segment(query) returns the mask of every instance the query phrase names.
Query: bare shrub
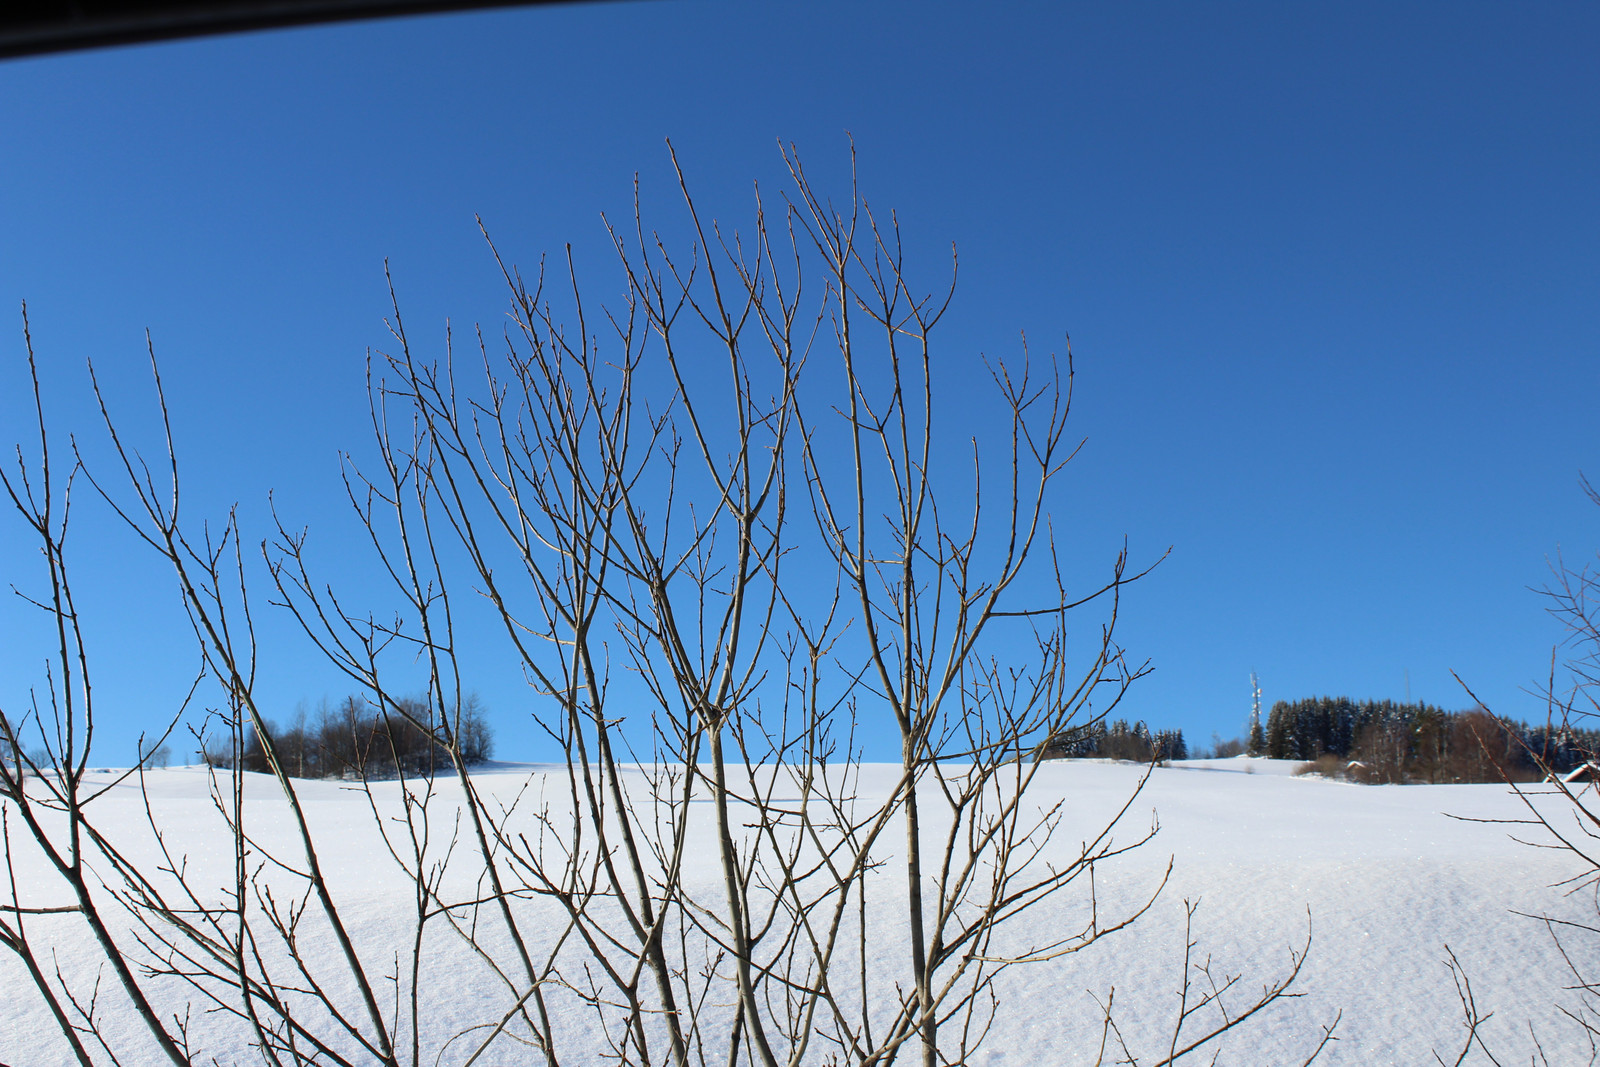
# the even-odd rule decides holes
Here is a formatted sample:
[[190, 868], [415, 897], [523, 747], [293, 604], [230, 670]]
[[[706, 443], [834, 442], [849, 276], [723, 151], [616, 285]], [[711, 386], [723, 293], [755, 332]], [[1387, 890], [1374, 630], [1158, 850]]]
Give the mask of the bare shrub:
[[1343, 778], [1347, 776], [1350, 761], [1331, 754], [1325, 754], [1314, 760], [1297, 765], [1293, 773], [1298, 776], [1317, 776], [1329, 778]]
[[[154, 1006], [173, 989], [238, 1025], [267, 1063], [578, 1062], [601, 1056], [632, 1064], [967, 1063], [1003, 1010], [997, 979], [1011, 969], [1081, 951], [1141, 918], [1161, 889], [1113, 914], [1096, 900], [1095, 868], [1147, 843], [1155, 829], [1119, 829], [1133, 796], [1107, 824], [1073, 828], [1071, 849], [1050, 848], [1070, 813], [1036, 795], [1045, 744], [1109, 713], [1144, 670], [1114, 640], [1123, 587], [1138, 578], [1123, 551], [1087, 589], [1070, 588], [1050, 525], [1058, 477], [1077, 449], [1066, 433], [1073, 364], [1028, 355], [986, 364], [1001, 420], [957, 462], [937, 385], [936, 331], [954, 286], [929, 294], [911, 281], [897, 221], [874, 214], [854, 188], [838, 203], [819, 197], [791, 152], [789, 197], [774, 215], [759, 198], [752, 228], [734, 235], [703, 218], [682, 177], [683, 243], [648, 230], [641, 216], [611, 231], [624, 281], [621, 302], [597, 309], [567, 263], [562, 292], [503, 263], [513, 323], [499, 342], [476, 335], [470, 386], [451, 346], [425, 359], [394, 310], [394, 351], [373, 361], [373, 461], [347, 478], [350, 500], [402, 607], [393, 617], [349, 607], [318, 573], [308, 533], [282, 522], [265, 554], [272, 595], [356, 692], [319, 722], [275, 729], [256, 700], [251, 587], [236, 521], [198, 528], [179, 520], [176, 445], [157, 478], [105, 415], [119, 477], [73, 467], [173, 571], [204, 655], [197, 679], [221, 698], [196, 740], [212, 768], [212, 802], [235, 852], [231, 880], [219, 890], [188, 874], [187, 858], [150, 818], [163, 858], [157, 871], [132, 864], [96, 830], [82, 776], [95, 708], [88, 688], [58, 685], [45, 793], [0, 766], [7, 805], [50, 860], [153, 1042], [177, 1065], [195, 1059], [187, 1022]], [[563, 760], [513, 805], [485, 796], [470, 768], [490, 747], [457, 658], [457, 618], [473, 604], [488, 609]], [[401, 943], [366, 946], [329, 880], [300, 777], [310, 766], [357, 777], [388, 855], [415, 892]], [[1293, 993], [1310, 935], [1282, 975], [1257, 986], [1181, 963], [1183, 1004], [1169, 1034], [1123, 1035], [1108, 997], [1103, 1022], [1128, 1063], [1151, 1044], [1161, 1065], [1204, 1050]], [[64, 479], [52, 466], [41, 401], [38, 460], [5, 483], [44, 550], [64, 683], [88, 657], [66, 580]], [[24, 960], [80, 1063], [110, 1060], [120, 1042], [77, 990], [39, 968], [38, 943], [14, 906], [0, 936]], [[442, 945], [454, 946], [490, 976], [493, 1009], [434, 1048], [423, 1039], [438, 1001], [424, 984]], [[871, 727], [896, 739], [885, 790], [863, 790], [862, 733]], [[1085, 903], [1083, 925], [1056, 930], [1027, 924], [1031, 909], [1068, 891]], [[245, 802], [251, 766], [277, 784], [273, 808]], [[136, 955], [111, 936], [111, 910], [141, 938]], [[251, 828], [268, 818], [290, 844], [269, 848]], [[38, 816], [43, 806], [65, 815], [69, 845]], [[874, 940], [886, 926], [905, 930], [888, 952]], [[398, 780], [383, 793], [374, 767]]]

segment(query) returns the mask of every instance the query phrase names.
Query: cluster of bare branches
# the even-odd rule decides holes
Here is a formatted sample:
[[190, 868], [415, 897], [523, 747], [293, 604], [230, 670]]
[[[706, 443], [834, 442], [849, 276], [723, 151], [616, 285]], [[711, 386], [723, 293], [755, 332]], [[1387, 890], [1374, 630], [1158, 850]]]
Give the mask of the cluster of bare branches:
[[[1547, 679], [1540, 688], [1548, 709], [1542, 745], [1531, 744], [1527, 733], [1504, 720], [1473, 721], [1480, 749], [1521, 804], [1520, 818], [1466, 820], [1510, 826], [1514, 837], [1531, 847], [1564, 853], [1575, 861], [1574, 873], [1552, 887], [1586, 902], [1587, 919], [1516, 912], [1545, 926], [1568, 981], [1569, 1002], [1555, 1005], [1560, 1014], [1576, 1027], [1589, 1048], [1588, 1063], [1600, 1062], [1600, 979], [1590, 962], [1600, 938], [1600, 795], [1595, 784], [1600, 774], [1600, 753], [1588, 751], [1583, 743], [1600, 713], [1600, 572], [1594, 564], [1572, 565], [1560, 554], [1550, 563], [1551, 581], [1540, 591], [1552, 616], [1566, 628], [1565, 659], [1558, 644], [1552, 651]], [[1451, 953], [1450, 966], [1460, 992], [1467, 1037], [1456, 1063], [1464, 1063], [1474, 1047], [1490, 1062], [1500, 1062], [1481, 1036], [1481, 1016], [1462, 968]], [[1578, 750], [1586, 759], [1573, 771], [1557, 767], [1549, 752], [1552, 737], [1560, 747]], [[1529, 1024], [1533, 1063], [1548, 1063], [1541, 1034]], [[1580, 484], [1591, 501], [1600, 507], [1600, 494], [1585, 477]], [[1526, 782], [1518, 763], [1535, 767], [1534, 782]], [[1457, 680], [1476, 702], [1479, 698], [1458, 675]]]
[[[1292, 990], [1310, 953], [1312, 937], [1309, 911], [1306, 939], [1301, 949], [1288, 949], [1288, 966], [1284, 973], [1261, 986], [1259, 993], [1244, 985], [1242, 973], [1228, 971], [1209, 955], [1199, 956], [1194, 924], [1200, 901], [1184, 900], [1184, 933], [1176, 1008], [1165, 1041], [1141, 1057], [1142, 1035], [1131, 1040], [1119, 1023], [1114, 1010], [1116, 988], [1108, 989], [1101, 1005], [1103, 1020], [1096, 1066], [1116, 1064], [1128, 1067], [1166, 1067], [1202, 1050], [1210, 1052], [1214, 1064], [1219, 1056], [1223, 1037], [1283, 1001], [1291, 1001], [1304, 995]], [[1336, 1038], [1335, 1033], [1343, 1015], [1342, 1010], [1327, 1024], [1300, 1067], [1309, 1067]]]
[[[559, 302], [543, 268], [531, 282], [502, 261], [514, 314], [500, 338], [477, 332], [469, 359], [423, 357], [394, 306], [394, 350], [368, 362], [375, 463], [347, 467], [348, 497], [403, 608], [389, 621], [350, 605], [318, 574], [308, 534], [282, 521], [262, 548], [272, 599], [363, 695], [370, 715], [421, 732], [444, 758], [419, 765], [394, 752], [395, 790], [363, 784], [387, 853], [415, 891], [406, 944], [362, 945], [322, 868], [326, 851], [257, 700], [250, 567], [235, 517], [197, 536], [181, 514], [177, 457], [169, 426], [160, 478], [123, 439], [102, 399], [118, 477], [52, 471], [42, 402], [36, 467], [22, 460], [4, 485], [44, 548], [51, 593], [39, 602], [60, 636], [45, 705], [1, 721], [11, 756], [0, 772], [10, 858], [14, 818], [48, 855], [152, 1039], [174, 1064], [198, 1059], [188, 1020], [155, 990], [182, 982], [189, 1002], [243, 1025], [254, 1055], [271, 1064], [589, 1060], [595, 1048], [626, 1064], [966, 1063], [1004, 1010], [997, 980], [1012, 967], [1079, 951], [1145, 915], [1165, 879], [1141, 903], [1107, 916], [1094, 898], [1095, 868], [1147, 842], [1154, 830], [1122, 829], [1134, 797], [1069, 851], [1052, 839], [1071, 813], [1035, 799], [1042, 747], [1053, 737], [1111, 711], [1141, 672], [1113, 639], [1123, 587], [1135, 579], [1124, 549], [1093, 589], [1072, 590], [1049, 520], [1058, 476], [1077, 450], [1067, 435], [1071, 358], [987, 364], [1003, 419], [997, 456], [972, 447], [957, 467], [937, 413], [935, 335], [955, 282], [933, 298], [908, 280], [898, 223], [875, 216], [853, 187], [842, 209], [819, 197], [789, 152], [790, 195], [737, 236], [702, 217], [679, 171], [688, 238], [676, 244], [643, 225], [611, 229], [626, 295], [612, 308], [590, 306], [568, 258]], [[141, 868], [94, 828], [83, 778], [94, 711], [64, 552], [67, 492], [80, 474], [174, 574], [204, 661], [197, 682], [223, 694], [204, 734], [235, 754], [211, 774], [213, 805], [235, 847], [230, 879], [208, 890], [146, 804], [161, 863]], [[529, 685], [531, 713], [566, 758], [508, 805], [471, 776], [458, 636], [463, 612], [486, 606]], [[1305, 952], [1255, 996], [1184, 955], [1182, 1007], [1163, 1064], [1208, 1047], [1292, 992]], [[22, 958], [81, 1064], [118, 1056], [92, 1005], [43, 964], [13, 877], [0, 938]], [[464, 952], [498, 990], [499, 1008], [428, 1047], [428, 965], [446, 944]], [[1088, 901], [1083, 925], [1060, 930], [1016, 920], [1069, 889]], [[889, 730], [899, 753], [884, 781], [863, 782], [862, 737]], [[253, 796], [247, 747], [275, 781], [275, 800]], [[24, 725], [44, 741], [42, 764], [20, 755]], [[132, 941], [116, 934], [108, 909], [132, 916]], [[1073, 624], [1090, 601], [1105, 606], [1097, 622]], [[427, 697], [414, 698], [416, 663], [425, 665]], [[877, 941], [890, 928], [903, 954]]]

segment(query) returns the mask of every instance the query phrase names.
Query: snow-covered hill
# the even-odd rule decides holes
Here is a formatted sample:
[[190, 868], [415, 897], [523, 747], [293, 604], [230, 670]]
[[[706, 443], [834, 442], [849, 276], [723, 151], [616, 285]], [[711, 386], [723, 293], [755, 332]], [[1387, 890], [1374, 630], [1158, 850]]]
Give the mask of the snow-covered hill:
[[[1470, 977], [1489, 1043], [1505, 1062], [1528, 1062], [1531, 1025], [1551, 1063], [1588, 1063], [1590, 1048], [1559, 1008], [1577, 1005], [1571, 979], [1544, 925], [1515, 911], [1583, 918], [1585, 900], [1551, 887], [1581, 871], [1567, 853], [1539, 850], [1509, 839], [1511, 827], [1462, 820], [1520, 818], [1524, 809], [1500, 786], [1364, 787], [1292, 775], [1292, 762], [1241, 759], [1181, 762], [1154, 771], [1120, 834], [1130, 839], [1156, 819], [1161, 830], [1150, 844], [1096, 870], [1101, 909], [1108, 915], [1150, 894], [1171, 859], [1174, 872], [1157, 905], [1135, 925], [1080, 953], [1007, 972], [1001, 986], [1002, 1007], [977, 1065], [1094, 1064], [1102, 1039], [1101, 1002], [1112, 989], [1124, 1034], [1148, 1051], [1162, 1045], [1175, 1011], [1182, 968], [1184, 901], [1196, 901], [1197, 954], [1252, 988], [1282, 972], [1312, 926], [1311, 954], [1296, 989], [1304, 994], [1229, 1035], [1219, 1063], [1301, 1063], [1321, 1030], [1342, 1010], [1336, 1041], [1318, 1062], [1357, 1065], [1432, 1063], [1431, 1049], [1452, 1060], [1461, 1036], [1461, 1007], [1445, 954], [1452, 949]], [[364, 794], [336, 782], [304, 782], [300, 789], [337, 899], [356, 920], [352, 933], [377, 970], [390, 970], [409, 935], [413, 892], [373, 829], [373, 813]], [[197, 871], [221, 884], [234, 861], [201, 768], [176, 768], [147, 775], [152, 817]], [[1042, 805], [1064, 799], [1067, 816], [1049, 846], [1066, 859], [1124, 803], [1142, 774], [1131, 765], [1082, 760], [1043, 767], [1036, 797]], [[429, 1011], [420, 1060], [432, 1065], [452, 1033], [504, 1013], [505, 990], [479, 976], [468, 953], [441, 945], [424, 980]], [[0, 953], [0, 1062], [18, 1067], [69, 1062], [67, 1049], [15, 957]], [[137, 784], [117, 785], [94, 805], [102, 826], [144, 863], [154, 861], [150, 829]], [[99, 964], [92, 942], [75, 915], [30, 916], [31, 930], [48, 937], [63, 975], [87, 989]], [[12, 824], [11, 839], [20, 904], [43, 908], [69, 901]], [[206, 1062], [251, 1062], [242, 1031], [193, 1007]], [[1026, 915], [1013, 937], [1037, 940], [1082, 918], [1083, 894], [1071, 892]], [[479, 773], [479, 784], [506, 804], [561, 768], [498, 764]], [[269, 778], [246, 782], [262, 813], [250, 828], [263, 844], [293, 852], [287, 825], [270, 817], [274, 787]], [[105, 976], [98, 1010], [110, 1029], [137, 1050], [137, 1025]], [[1600, 973], [1600, 937], [1570, 938], [1575, 963]], [[873, 930], [874, 952], [899, 953], [902, 932], [888, 921]], [[863, 767], [862, 792], [887, 788], [895, 768]], [[564, 1063], [598, 1062], [603, 1049], [597, 1034], [592, 1048], [569, 1048]], [[374, 787], [380, 813], [399, 800], [395, 782]], [[164, 1009], [181, 1012], [187, 997], [174, 986]], [[460, 1063], [460, 1043], [436, 1062]], [[691, 872], [691, 879], [718, 877], [710, 869]]]

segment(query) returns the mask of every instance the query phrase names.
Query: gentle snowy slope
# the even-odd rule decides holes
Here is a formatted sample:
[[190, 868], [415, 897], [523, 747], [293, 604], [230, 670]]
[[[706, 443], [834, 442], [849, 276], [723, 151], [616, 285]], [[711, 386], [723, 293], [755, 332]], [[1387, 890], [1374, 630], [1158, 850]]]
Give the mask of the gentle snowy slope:
[[[1182, 968], [1184, 900], [1199, 901], [1195, 930], [1199, 953], [1252, 989], [1282, 972], [1312, 923], [1314, 943], [1298, 987], [1305, 995], [1229, 1036], [1219, 1063], [1299, 1063], [1340, 1009], [1339, 1039], [1319, 1062], [1368, 1065], [1429, 1063], [1434, 1047], [1452, 1060], [1461, 1029], [1459, 1001], [1445, 961], [1447, 944], [1468, 970], [1481, 1012], [1494, 1014], [1485, 1031], [1510, 1062], [1527, 1062], [1529, 1024], [1539, 1031], [1551, 1063], [1587, 1062], [1588, 1046], [1557, 1008], [1574, 1000], [1545, 926], [1513, 911], [1582, 916], [1584, 902], [1549, 887], [1579, 871], [1565, 853], [1536, 850], [1510, 840], [1504, 827], [1449, 818], [1516, 818], [1522, 809], [1505, 788], [1496, 786], [1366, 787], [1292, 776], [1293, 763], [1239, 759], [1187, 762], [1154, 771], [1118, 836], [1130, 841], [1157, 819], [1161, 830], [1149, 845], [1096, 870], [1100, 912], [1109, 917], [1150, 895], [1171, 860], [1173, 873], [1159, 902], [1138, 924], [1080, 953], [1010, 972], [1002, 979], [1004, 1005], [978, 1064], [1093, 1064], [1102, 1035], [1098, 1003], [1113, 987], [1124, 1034], [1145, 1052], [1165, 1045]], [[354, 934], [378, 970], [391, 969], [410, 935], [411, 891], [375, 831], [366, 796], [334, 782], [306, 782], [300, 786], [337, 898], [357, 920]], [[155, 772], [148, 777], [154, 819], [194, 869], [221, 885], [234, 861], [199, 768]], [[1051, 764], [1040, 772], [1038, 803], [1065, 801], [1067, 816], [1051, 845], [1056, 857], [1069, 858], [1126, 800], [1143, 772], [1129, 765], [1086, 761]], [[507, 991], [484, 977], [466, 950], [440, 937], [426, 981], [428, 1017], [421, 1060], [432, 1064], [451, 1034], [504, 1012]], [[17, 1066], [66, 1062], [67, 1051], [14, 957], [0, 957], [0, 1062]], [[149, 862], [155, 854], [140, 792], [130, 781], [95, 804], [110, 835]], [[99, 961], [74, 915], [31, 918], [36, 933], [47, 933], [68, 979], [90, 983]], [[1013, 947], [1040, 943], [1084, 920], [1086, 895], [1074, 889], [1023, 917]], [[43, 907], [67, 902], [60, 886], [11, 828], [21, 903]], [[524, 789], [524, 804], [558, 768], [500, 765], [485, 769], [478, 782], [509, 806]], [[194, 1004], [195, 1027], [210, 1060], [250, 1062], [242, 1035]], [[259, 814], [251, 828], [264, 845], [294, 852], [268, 779], [248, 781]], [[887, 919], [872, 929], [875, 953], [903, 953], [903, 930]], [[119, 1036], [138, 1033], [109, 990], [100, 1007]], [[887, 788], [895, 768], [864, 767], [862, 794]], [[1593, 939], [1578, 938], [1576, 962], [1600, 966]], [[597, 1034], [593, 1049], [570, 1048], [567, 1062], [584, 1063], [602, 1051]], [[375, 787], [379, 810], [398, 801], [398, 785]], [[446, 834], [454, 811], [435, 810], [436, 825]], [[181, 1011], [187, 996], [174, 987], [167, 1011]], [[466, 1057], [458, 1044], [438, 1062], [455, 1064]], [[691, 880], [715, 881], [715, 870], [691, 871]]]

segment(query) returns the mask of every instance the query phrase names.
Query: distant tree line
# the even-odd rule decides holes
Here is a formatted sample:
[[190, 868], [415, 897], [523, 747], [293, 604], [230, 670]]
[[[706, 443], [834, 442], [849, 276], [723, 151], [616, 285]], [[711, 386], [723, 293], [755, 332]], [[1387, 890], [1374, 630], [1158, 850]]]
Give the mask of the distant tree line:
[[[289, 726], [268, 725], [269, 739], [286, 774], [303, 778], [350, 777], [381, 778], [444, 771], [451, 766], [444, 738], [454, 733], [467, 764], [482, 763], [492, 756], [493, 738], [478, 697], [470, 697], [445, 721], [423, 700], [401, 699], [397, 708], [381, 709], [359, 696], [347, 696], [335, 706], [323, 705], [314, 721], [309, 722], [303, 709]], [[237, 762], [245, 771], [271, 772], [260, 737], [248, 730]], [[205, 759], [212, 766], [232, 768], [235, 757], [233, 751], [207, 749]]]
[[[1212, 757], [1245, 754], [1317, 764], [1316, 770], [1371, 783], [1477, 783], [1502, 781], [1502, 772], [1516, 781], [1535, 780], [1543, 774], [1540, 765], [1562, 774], [1595, 758], [1600, 749], [1600, 730], [1575, 728], [1567, 724], [1534, 725], [1496, 717], [1481, 708], [1453, 712], [1430, 704], [1356, 700], [1340, 696], [1275, 703], [1264, 724], [1247, 739], [1217, 740]], [[1188, 759], [1191, 754], [1181, 730], [1151, 730], [1143, 721], [1101, 720], [1069, 729], [1048, 741], [1040, 754], [1044, 759], [1103, 758], [1145, 762]]]
[[1107, 724], [1103, 718], [1057, 735], [1045, 747], [1041, 758], [1106, 758], [1145, 762], [1188, 759], [1188, 749], [1182, 730], [1163, 730], [1152, 732], [1144, 722], [1119, 719]]
[[1391, 701], [1357, 701], [1340, 696], [1275, 703], [1266, 724], [1264, 756], [1315, 762], [1329, 758], [1355, 763], [1344, 768], [1348, 776], [1371, 782], [1488, 782], [1501, 780], [1500, 768], [1517, 781], [1539, 778], [1539, 762], [1560, 774], [1586, 763], [1600, 744], [1600, 731], [1573, 728], [1564, 724], [1537, 726], [1496, 717], [1480, 708], [1452, 712], [1426, 703], [1398, 703]]
[[0, 761], [9, 766], [20, 779], [25, 768], [22, 749], [15, 730], [2, 714], [0, 716]]

